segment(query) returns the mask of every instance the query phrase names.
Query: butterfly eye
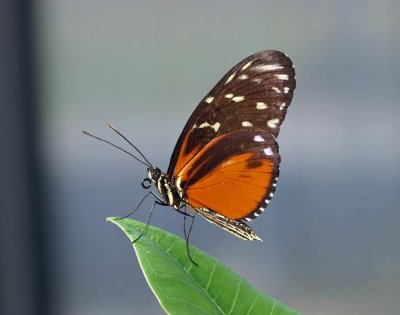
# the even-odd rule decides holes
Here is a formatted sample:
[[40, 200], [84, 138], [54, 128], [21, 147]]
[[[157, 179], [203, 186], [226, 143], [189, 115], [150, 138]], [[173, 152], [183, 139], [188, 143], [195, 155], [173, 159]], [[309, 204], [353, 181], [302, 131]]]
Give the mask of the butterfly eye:
[[154, 173], [154, 180], [158, 180], [160, 178], [161, 174], [161, 170], [159, 168], [155, 168]]
[[151, 181], [149, 182], [153, 181], [157, 181], [161, 176], [161, 170], [158, 168], [148, 168], [148, 179]]

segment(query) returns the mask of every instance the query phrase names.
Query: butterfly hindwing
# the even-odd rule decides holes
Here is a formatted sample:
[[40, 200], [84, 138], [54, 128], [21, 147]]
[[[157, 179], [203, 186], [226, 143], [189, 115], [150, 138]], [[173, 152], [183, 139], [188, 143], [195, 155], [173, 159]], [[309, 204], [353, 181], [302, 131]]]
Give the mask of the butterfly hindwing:
[[176, 176], [178, 185], [184, 189], [187, 201], [192, 207], [210, 209], [231, 220], [250, 219], [262, 212], [274, 193], [276, 180], [278, 176], [280, 159], [278, 146], [273, 136], [265, 130], [239, 130], [218, 137], [209, 142]]

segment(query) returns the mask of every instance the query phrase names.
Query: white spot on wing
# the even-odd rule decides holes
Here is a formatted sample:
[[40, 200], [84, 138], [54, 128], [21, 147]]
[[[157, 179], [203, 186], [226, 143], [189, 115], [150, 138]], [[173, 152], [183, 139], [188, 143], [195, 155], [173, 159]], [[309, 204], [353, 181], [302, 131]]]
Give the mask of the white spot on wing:
[[289, 91], [291, 89], [288, 87], [284, 87], [283, 90], [286, 95]]
[[214, 97], [212, 96], [210, 96], [206, 98], [205, 101], [206, 103], [210, 104], [214, 99]]
[[288, 80], [289, 78], [287, 74], [277, 74], [275, 75], [278, 79], [283, 80]]
[[264, 211], [266, 209], [262, 207], [259, 208], [260, 211]]
[[258, 110], [262, 110], [268, 108], [267, 104], [266, 104], [263, 102], [258, 102], [256, 103], [256, 107]]
[[242, 68], [242, 70], [246, 70], [249, 66], [250, 68], [250, 66], [252, 63], [252, 61], [249, 61], [249, 62], [245, 64]]
[[231, 99], [236, 102], [240, 102], [244, 100], [246, 98], [243, 96], [236, 96]]
[[273, 197], [273, 193], [272, 192], [268, 195], [272, 198]]
[[242, 121], [242, 126], [245, 127], [252, 127], [253, 125], [251, 122], [247, 121]]
[[225, 97], [226, 98], [230, 99], [231, 98], [234, 96], [232, 93], [228, 93], [230, 94], [226, 94]]
[[279, 119], [272, 119], [267, 121], [267, 125], [271, 128], [276, 128], [278, 123], [279, 123]]
[[233, 80], [234, 76], [235, 78], [236, 73], [232, 73], [234, 74], [230, 75], [224, 84], [226, 84]]
[[283, 66], [279, 64], [262, 64], [252, 68], [256, 71], [272, 71], [276, 70], [284, 68], [283, 67]]
[[286, 104], [284, 101], [279, 108], [281, 110], [283, 110], [285, 108]]
[[201, 124], [201, 126], [200, 124], [198, 128], [203, 128], [212, 126], [207, 122], [205, 122]]
[[272, 89], [278, 93], [281, 93], [281, 90], [280, 89], [276, 87], [272, 87]]
[[243, 74], [239, 76], [239, 78], [240, 80], [244, 80], [248, 78], [249, 77], [245, 74]]
[[263, 150], [265, 155], [270, 156], [274, 155], [273, 154], [273, 152], [271, 148], [272, 147], [267, 147], [269, 148], [266, 148]]
[[213, 128], [215, 131], [216, 133], [218, 131], [221, 125], [219, 122], [216, 122], [215, 124], [210, 127]]
[[218, 122], [214, 123], [216, 124], [211, 125], [207, 122], [202, 123], [201, 126], [200, 124], [198, 128], [204, 128], [209, 127], [214, 129], [216, 133], [219, 129], [221, 124]]
[[254, 141], [259, 142], [265, 142], [265, 140], [262, 136], [258, 135], [254, 136]]

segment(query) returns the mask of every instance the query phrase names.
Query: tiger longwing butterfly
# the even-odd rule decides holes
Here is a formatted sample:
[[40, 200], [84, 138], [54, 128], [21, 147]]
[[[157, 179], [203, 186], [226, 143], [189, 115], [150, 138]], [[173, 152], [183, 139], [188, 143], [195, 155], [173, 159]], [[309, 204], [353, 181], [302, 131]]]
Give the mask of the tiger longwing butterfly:
[[291, 61], [283, 52], [267, 50], [249, 56], [232, 68], [201, 101], [187, 122], [173, 152], [168, 170], [165, 174], [156, 169], [149, 168], [149, 178], [155, 185], [165, 201], [175, 209], [185, 206], [204, 218], [240, 238], [247, 240], [261, 240], [245, 222], [256, 218], [265, 210], [275, 191], [279, 173], [280, 155], [276, 139], [292, 98], [295, 87], [295, 72]]
[[257, 218], [267, 207], [275, 191], [279, 174], [280, 154], [276, 139], [292, 98], [295, 87], [295, 72], [291, 61], [282, 51], [266, 50], [247, 57], [231, 69], [202, 100], [187, 122], [176, 144], [166, 173], [152, 166], [142, 154], [133, 146], [147, 162], [139, 161], [148, 166], [148, 176], [142, 183], [142, 187], [149, 188], [153, 183], [161, 196], [156, 203], [171, 206], [176, 210], [185, 214], [187, 207], [205, 219], [240, 238], [247, 240], [261, 240], [245, 222]]

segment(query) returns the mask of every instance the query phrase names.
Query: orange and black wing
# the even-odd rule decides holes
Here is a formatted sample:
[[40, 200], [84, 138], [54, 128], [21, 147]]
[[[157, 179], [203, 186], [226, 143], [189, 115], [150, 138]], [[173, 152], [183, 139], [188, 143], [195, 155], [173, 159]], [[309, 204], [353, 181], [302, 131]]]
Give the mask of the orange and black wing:
[[[176, 176], [179, 180], [178, 184], [184, 189], [188, 205], [196, 212], [212, 222], [233, 233], [237, 236], [247, 239], [258, 239], [242, 220], [249, 221], [255, 218], [264, 211], [274, 193], [279, 173], [279, 167], [280, 159], [278, 147], [274, 137], [270, 133], [263, 130], [239, 130], [234, 132], [217, 137], [208, 143]], [[218, 225], [218, 217], [222, 221]], [[245, 230], [240, 229], [239, 223]], [[251, 234], [243, 233], [247, 231]]]
[[280, 126], [285, 117], [287, 109], [290, 104], [295, 86], [294, 69], [290, 60], [285, 54], [277, 51], [262, 51], [243, 60], [229, 71], [200, 103], [186, 124], [174, 150], [167, 174], [184, 193], [188, 205], [203, 217], [240, 237], [247, 239], [259, 239], [244, 222], [258, 216], [266, 207], [274, 192], [279, 172], [280, 157], [276, 138], [279, 133]]

